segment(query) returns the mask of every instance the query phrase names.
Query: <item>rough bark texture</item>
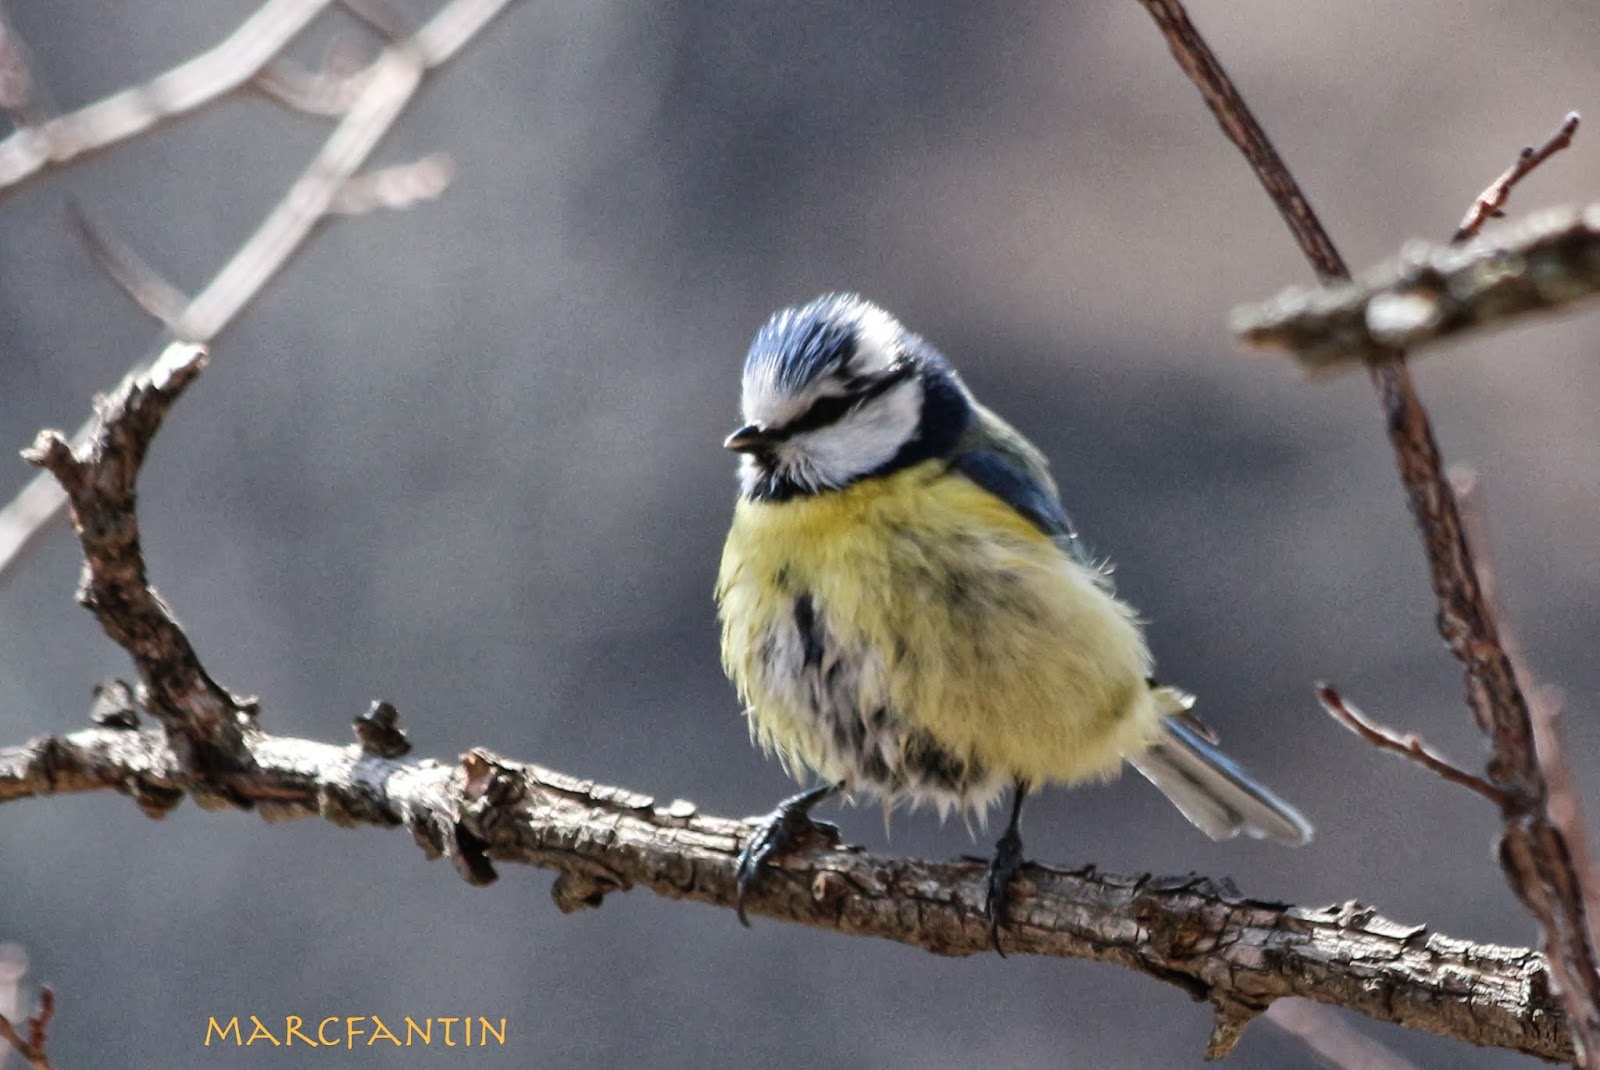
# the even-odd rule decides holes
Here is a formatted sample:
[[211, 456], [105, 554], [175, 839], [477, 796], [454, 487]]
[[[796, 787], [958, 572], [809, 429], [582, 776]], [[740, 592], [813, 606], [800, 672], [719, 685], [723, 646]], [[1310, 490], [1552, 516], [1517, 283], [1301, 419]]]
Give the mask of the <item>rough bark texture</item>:
[[[1237, 1027], [1278, 997], [1297, 996], [1359, 1011], [1376, 1019], [1555, 1060], [1572, 1059], [1571, 1039], [1559, 1001], [1551, 993], [1542, 955], [1528, 949], [1476, 944], [1390, 921], [1356, 902], [1312, 909], [1250, 899], [1224, 883], [1197, 876], [1121, 876], [1032, 865], [1025, 868], [1003, 937], [1006, 952], [1108, 961], [1155, 977], [1219, 1007], [1219, 1024]], [[319, 814], [338, 825], [406, 826], [429, 857], [447, 856], [470, 884], [492, 881], [495, 862], [518, 862], [560, 871], [551, 893], [564, 912], [599, 906], [607, 893], [635, 888], [727, 908], [732, 912], [738, 849], [754, 825], [704, 814], [686, 800], [659, 803], [650, 797], [475, 751], [456, 763], [378, 758], [359, 749], [250, 732], [245, 737], [251, 773], [229, 778], [235, 805], [251, 806], [271, 821]], [[983, 910], [984, 865], [887, 858], [833, 843], [784, 858], [761, 880], [747, 903], [750, 913], [848, 934], [889, 939], [947, 956], [991, 951]], [[173, 754], [159, 729], [94, 728], [0, 752], [0, 800], [111, 788], [131, 795], [153, 816], [165, 812], [197, 787], [203, 799], [217, 799]]]
[[[1529, 704], [1499, 635], [1495, 617], [1482, 589], [1453, 488], [1447, 478], [1435, 436], [1400, 349], [1379, 347], [1365, 353], [1369, 375], [1378, 391], [1395, 460], [1425, 550], [1437, 603], [1439, 633], [1465, 670], [1467, 703], [1492, 748], [1485, 778], [1498, 794], [1502, 819], [1501, 866], [1509, 884], [1541, 927], [1545, 953], [1574, 1030], [1575, 1060], [1590, 1066], [1600, 1042], [1600, 971], [1587, 915], [1583, 882], [1565, 832], [1550, 814], [1548, 787], [1537, 749]], [[1349, 270], [1300, 187], [1178, 0], [1139, 0], [1156, 21], [1173, 54], [1273, 200], [1321, 283], [1348, 282]], [[1533, 165], [1540, 150], [1530, 150], [1521, 158], [1527, 165], [1501, 176], [1497, 201], [1502, 204], [1512, 184]], [[1578, 258], [1595, 264], [1587, 269], [1600, 278], [1600, 261], [1584, 222]], [[1454, 240], [1469, 238], [1486, 217], [1469, 215]]]
[[[739, 848], [754, 825], [702, 814], [687, 800], [667, 802], [475, 751], [454, 763], [410, 759], [394, 708], [381, 703], [357, 723], [358, 744], [345, 747], [267, 735], [258, 727], [256, 703], [238, 700], [210, 677], [173, 614], [148, 584], [139, 542], [135, 482], [147, 448], [167, 411], [204, 363], [198, 348], [174, 344], [148, 372], [135, 372], [99, 408], [99, 422], [77, 446], [55, 431], [42, 433], [29, 455], [67, 490], [86, 563], [81, 599], [136, 664], [140, 685], [104, 689], [97, 727], [0, 751], [0, 802], [108, 787], [129, 794], [150, 816], [161, 816], [189, 795], [206, 808], [254, 809], [269, 821], [317, 814], [340, 825], [405, 826], [429, 857], [447, 856], [469, 884], [492, 882], [497, 862], [518, 862], [558, 870], [552, 896], [564, 912], [596, 907], [609, 892], [642, 887], [664, 896], [733, 907]], [[1006, 951], [1110, 961], [1177, 986], [1217, 1011], [1208, 1054], [1226, 1055], [1248, 1022], [1279, 997], [1300, 996], [1410, 1027], [1565, 1062], [1581, 1055], [1577, 1043], [1595, 1031], [1595, 972], [1575, 869], [1561, 832], [1551, 822], [1525, 703], [1482, 596], [1430, 427], [1397, 351], [1385, 351], [1371, 364], [1405, 483], [1428, 550], [1444, 636], [1468, 668], [1469, 700], [1496, 749], [1486, 777], [1506, 821], [1503, 862], [1514, 887], [1544, 925], [1550, 960], [1533, 950], [1474, 944], [1389, 921], [1355, 902], [1315, 909], [1250, 899], [1224, 883], [1201, 877], [1120, 876], [1025, 866], [1001, 937]], [[982, 865], [878, 857], [846, 846], [821, 827], [809, 843], [765, 872], [744, 905], [754, 913], [849, 934], [887, 938], [947, 956], [991, 951]], [[1324, 279], [1344, 277], [1345, 267], [1295, 183], [1175, 0], [1143, 0], [1227, 131], [1241, 145]], [[422, 34], [425, 56], [446, 55], [475, 25], [448, 19]], [[477, 0], [482, 18], [498, 9], [495, 0]], [[154, 715], [160, 728], [139, 728], [141, 713]], [[1551, 974], [1569, 982], [1558, 998]]]
[[1461, 247], [1413, 244], [1392, 261], [1373, 269], [1352, 283], [1324, 288], [1292, 287], [1265, 303], [1234, 310], [1230, 327], [1240, 339], [1258, 348], [1288, 350], [1303, 369], [1315, 374], [1355, 366], [1377, 353], [1442, 340], [1464, 331], [1503, 323], [1532, 312], [1558, 310], [1600, 291], [1600, 206], [1549, 211]]

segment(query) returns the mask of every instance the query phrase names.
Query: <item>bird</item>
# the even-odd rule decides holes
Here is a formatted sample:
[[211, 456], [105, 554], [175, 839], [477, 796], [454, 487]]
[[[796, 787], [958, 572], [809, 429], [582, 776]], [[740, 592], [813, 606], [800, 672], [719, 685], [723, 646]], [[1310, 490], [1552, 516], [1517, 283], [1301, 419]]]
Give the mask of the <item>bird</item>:
[[1188, 820], [1216, 841], [1242, 834], [1296, 846], [1311, 840], [1312, 824], [1218, 748], [1215, 736], [1192, 712], [1193, 696], [1156, 680], [1149, 647], [1136, 611], [1116, 596], [1108, 564], [1089, 554], [1064, 508], [1042, 452], [974, 397], [948, 359], [882, 308], [852, 293], [834, 293], [774, 313], [757, 332], [742, 366], [741, 424], [723, 443], [738, 455], [738, 492], [715, 583], [723, 666], [741, 698], [752, 739], [799, 779], [816, 777], [817, 785], [783, 800], [743, 845], [737, 865], [737, 915], [747, 925], [746, 902], [768, 863], [803, 840], [815, 806], [836, 795], [881, 800], [887, 814], [902, 803], [980, 819], [1010, 790], [1009, 819], [986, 869], [983, 908], [992, 945], [999, 952], [1012, 881], [1025, 863], [1019, 825], [1024, 798], [1047, 785], [1067, 786], [1113, 777], [1126, 762], [1159, 788]]

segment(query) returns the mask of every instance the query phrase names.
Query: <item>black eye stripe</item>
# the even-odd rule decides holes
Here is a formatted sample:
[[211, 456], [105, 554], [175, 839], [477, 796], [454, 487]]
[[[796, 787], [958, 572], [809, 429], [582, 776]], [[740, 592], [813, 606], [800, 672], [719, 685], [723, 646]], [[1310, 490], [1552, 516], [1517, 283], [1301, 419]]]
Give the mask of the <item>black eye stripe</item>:
[[799, 433], [816, 430], [835, 423], [856, 409], [884, 393], [913, 374], [915, 367], [911, 361], [899, 360], [879, 377], [857, 381], [864, 384], [853, 393], [820, 398], [803, 413], [776, 431], [776, 435], [786, 438]]

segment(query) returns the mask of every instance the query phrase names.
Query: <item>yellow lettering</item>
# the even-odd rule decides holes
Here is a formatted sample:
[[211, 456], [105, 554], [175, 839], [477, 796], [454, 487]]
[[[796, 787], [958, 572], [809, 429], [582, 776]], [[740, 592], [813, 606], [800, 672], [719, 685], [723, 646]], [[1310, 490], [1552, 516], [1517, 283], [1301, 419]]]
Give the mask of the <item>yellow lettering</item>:
[[488, 1020], [480, 1016], [480, 1045], [486, 1044], [488, 1035], [493, 1035], [500, 1045], [504, 1047], [506, 1035], [506, 1020], [503, 1016], [499, 1021], [499, 1029], [495, 1030]]
[[425, 1025], [420, 1026], [408, 1015], [406, 1019], [407, 1031], [406, 1045], [409, 1046], [412, 1042], [412, 1037], [414, 1033], [421, 1036], [421, 1043], [426, 1046], [431, 1044], [431, 1032], [433, 1019], [425, 1019]]
[[208, 1025], [204, 1042], [204, 1046], [210, 1046], [212, 1033], [216, 1031], [219, 1041], [225, 1039], [230, 1031], [237, 1047], [243, 1044], [238, 1018], [234, 1015], [225, 1027], [219, 1027], [214, 1017], [208, 1017]]
[[356, 1036], [365, 1035], [364, 1030], [357, 1029], [356, 1023], [365, 1021], [367, 1016], [354, 1016], [345, 1018], [347, 1030], [347, 1049], [353, 1049], [353, 1043]]
[[367, 1046], [371, 1046], [380, 1039], [386, 1039], [390, 1041], [396, 1046], [401, 1046], [399, 1040], [386, 1026], [377, 1015], [373, 1015], [372, 1020], [375, 1027], [375, 1031], [368, 1041]]
[[460, 1020], [459, 1018], [453, 1017], [443, 1017], [434, 1020], [444, 1023], [444, 1042], [445, 1046], [456, 1046], [455, 1042], [451, 1040], [450, 1024]]
[[337, 1038], [329, 1039], [325, 1034], [326, 1025], [340, 1020], [336, 1016], [331, 1016], [322, 1020], [319, 1024], [317, 1035], [318, 1039], [322, 1045], [331, 1046], [336, 1046], [337, 1042]]
[[291, 1015], [286, 1017], [286, 1044], [290, 1047], [297, 1036], [303, 1043], [313, 1047], [318, 1046], [317, 1042], [300, 1031], [300, 1027], [304, 1024], [302, 1017]]
[[281, 1046], [282, 1042], [277, 1039], [257, 1016], [251, 1014], [251, 1020], [254, 1025], [252, 1033], [245, 1041], [245, 1046], [249, 1046], [259, 1039], [264, 1038], [269, 1041], [275, 1046]]

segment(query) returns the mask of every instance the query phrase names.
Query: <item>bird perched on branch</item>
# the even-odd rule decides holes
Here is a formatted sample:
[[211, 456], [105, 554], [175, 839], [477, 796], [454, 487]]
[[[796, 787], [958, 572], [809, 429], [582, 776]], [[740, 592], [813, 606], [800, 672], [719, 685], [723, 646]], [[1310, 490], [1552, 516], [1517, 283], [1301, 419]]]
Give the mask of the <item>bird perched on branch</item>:
[[1037, 787], [1110, 777], [1127, 761], [1163, 791], [1189, 820], [1216, 840], [1243, 833], [1299, 846], [1312, 836], [1309, 822], [1224, 755], [1189, 710], [1193, 698], [1152, 678], [1152, 659], [1133, 609], [1116, 598], [1107, 572], [1083, 551], [1038, 449], [974, 399], [945, 358], [883, 310], [853, 295], [832, 295], [777, 313], [758, 331], [743, 367], [742, 425], [723, 444], [740, 455], [740, 493], [716, 582], [724, 666], [744, 701], [752, 737], [795, 773], [815, 772], [821, 785], [783, 801], [742, 850], [738, 880], [739, 913], [766, 860], [792, 846], [818, 803], [839, 792], [983, 815], [1010, 787], [1011, 813], [988, 869], [985, 909], [997, 950], [1009, 883], [1024, 862], [1018, 825], [1024, 797]]

